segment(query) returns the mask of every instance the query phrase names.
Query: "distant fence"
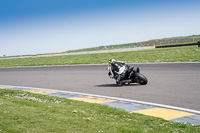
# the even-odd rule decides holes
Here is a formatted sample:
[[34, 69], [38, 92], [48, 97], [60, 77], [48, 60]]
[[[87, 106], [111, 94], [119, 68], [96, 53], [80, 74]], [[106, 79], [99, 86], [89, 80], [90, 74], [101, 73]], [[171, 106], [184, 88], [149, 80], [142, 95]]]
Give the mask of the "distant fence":
[[200, 41], [196, 42], [198, 43], [185, 44], [181, 44], [173, 45], [167, 45], [159, 46], [155, 46], [155, 48], [162, 48], [175, 47], [188, 46], [198, 45], [199, 48], [200, 46]]

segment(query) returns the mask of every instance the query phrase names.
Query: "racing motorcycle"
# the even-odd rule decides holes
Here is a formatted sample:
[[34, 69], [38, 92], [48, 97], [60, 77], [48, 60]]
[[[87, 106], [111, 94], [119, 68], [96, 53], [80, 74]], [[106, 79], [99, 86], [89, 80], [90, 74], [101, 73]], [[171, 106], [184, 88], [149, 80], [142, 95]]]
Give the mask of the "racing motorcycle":
[[[146, 85], [148, 82], [147, 78], [142, 74], [141, 75], [139, 67], [128, 66], [128, 70], [127, 71], [126, 76], [121, 85], [123, 85], [133, 83], [137, 83], [141, 85]], [[115, 81], [118, 77], [118, 74], [115, 74]]]

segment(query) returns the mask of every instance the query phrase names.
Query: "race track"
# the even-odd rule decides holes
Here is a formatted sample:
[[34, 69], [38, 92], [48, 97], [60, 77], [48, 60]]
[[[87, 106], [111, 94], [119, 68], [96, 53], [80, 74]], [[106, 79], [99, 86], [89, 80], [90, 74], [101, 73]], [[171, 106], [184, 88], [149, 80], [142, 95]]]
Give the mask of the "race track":
[[114, 80], [109, 78], [107, 74], [107, 65], [89, 65], [67, 66], [34, 67], [5, 68], [0, 68], [0, 85], [9, 85], [20, 86], [35, 87], [68, 91], [85, 93], [108, 96], [128, 99], [149, 102], [179, 107], [196, 110], [200, 111], [200, 63], [164, 63], [160, 64], [134, 64], [134, 66], [140, 67], [142, 73], [148, 78], [149, 82], [146, 86], [134, 85], [118, 87]]

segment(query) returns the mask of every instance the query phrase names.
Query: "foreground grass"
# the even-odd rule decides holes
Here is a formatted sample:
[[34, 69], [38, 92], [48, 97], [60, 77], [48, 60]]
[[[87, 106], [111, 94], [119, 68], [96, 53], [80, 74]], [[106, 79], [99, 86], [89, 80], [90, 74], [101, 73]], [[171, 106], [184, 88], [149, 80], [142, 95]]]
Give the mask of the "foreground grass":
[[140, 63], [161, 62], [200, 62], [200, 48], [197, 46], [187, 46], [185, 47], [168, 48], [158, 49], [149, 50], [135, 51], [130, 52], [110, 53], [95, 54], [79, 55], [68, 55], [62, 56], [42, 57], [34, 58], [14, 59], [8, 59], [0, 60], [0, 67], [7, 67], [26, 66], [34, 66], [55, 65], [63, 65], [84, 64], [100, 64], [107, 63], [110, 58], [115, 58], [113, 59], [124, 61], [128, 63]]
[[122, 132], [126, 133], [131, 132], [153, 132], [151, 133], [160, 132], [200, 132], [200, 126], [193, 126], [189, 124], [176, 123], [157, 118], [127, 112], [123, 110], [109, 107], [105, 105], [95, 104], [91, 104], [83, 102], [74, 101], [63, 98], [52, 97], [48, 96], [19, 91], [0, 89], [0, 132], [24, 133], [49, 132], [60, 133], [65, 132], [93, 132]]

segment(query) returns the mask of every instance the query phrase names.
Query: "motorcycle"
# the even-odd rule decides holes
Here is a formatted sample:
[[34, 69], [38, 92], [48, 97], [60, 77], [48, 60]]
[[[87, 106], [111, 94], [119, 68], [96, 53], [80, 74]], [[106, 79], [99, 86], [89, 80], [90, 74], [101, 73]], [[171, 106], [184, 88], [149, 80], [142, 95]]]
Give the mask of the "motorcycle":
[[[141, 75], [139, 67], [128, 66], [128, 68], [125, 79], [123, 80], [122, 84], [119, 85], [123, 85], [127, 84], [129, 85], [131, 83], [136, 83], [142, 85], [146, 85], [148, 82], [147, 78], [142, 74]], [[115, 80], [117, 79], [119, 75], [117, 73], [114, 78], [115, 78]]]

